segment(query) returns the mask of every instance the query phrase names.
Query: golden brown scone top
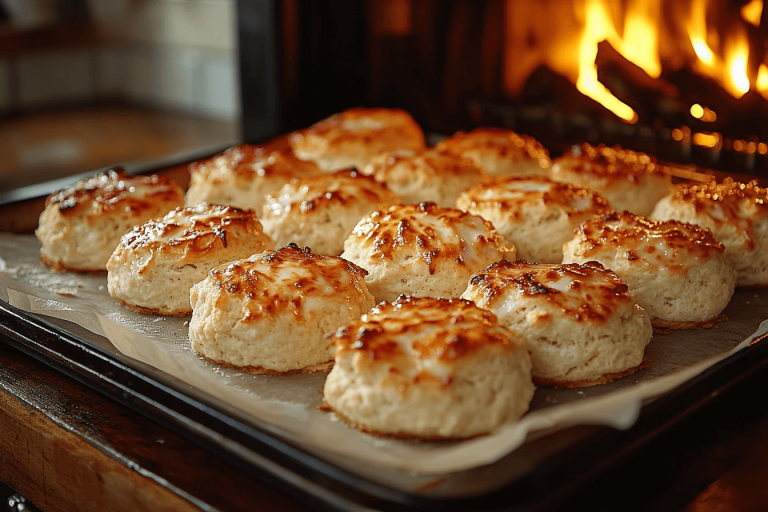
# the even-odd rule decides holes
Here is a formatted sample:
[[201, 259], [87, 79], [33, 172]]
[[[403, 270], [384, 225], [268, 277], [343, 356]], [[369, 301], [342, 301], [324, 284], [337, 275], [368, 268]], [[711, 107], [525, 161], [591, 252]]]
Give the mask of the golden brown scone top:
[[416, 150], [400, 150], [380, 153], [366, 166], [365, 174], [372, 175], [379, 181], [386, 181], [393, 179], [400, 181], [415, 180], [414, 174], [418, 173], [430, 176], [455, 176], [476, 175], [483, 179], [489, 178], [486, 171], [471, 159], [461, 157], [451, 153], [438, 151], [430, 148]]
[[707, 212], [713, 219], [726, 222], [730, 219], [752, 215], [768, 215], [768, 189], [760, 187], [756, 180], [745, 183], [736, 182], [731, 178], [725, 178], [722, 183], [717, 183], [713, 176], [707, 183], [698, 185], [682, 184], [676, 187], [671, 200], [692, 203], [698, 212]]
[[[329, 336], [336, 348], [336, 355], [349, 351], [361, 354], [355, 364], [359, 366], [370, 366], [378, 364], [392, 365], [390, 370], [413, 374], [418, 378], [443, 378], [443, 384], [450, 384], [450, 375], [441, 370], [439, 363], [450, 363], [472, 355], [489, 347], [506, 351], [515, 350], [521, 345], [507, 329], [497, 323], [496, 315], [489, 311], [479, 308], [472, 302], [460, 299], [417, 298], [402, 296], [391, 303], [383, 302], [356, 321], [339, 329]], [[416, 373], [412, 367], [414, 360], [418, 361]]]
[[439, 151], [447, 151], [457, 155], [466, 156], [473, 153], [488, 152], [503, 158], [508, 158], [513, 161], [532, 160], [537, 161], [540, 167], [547, 169], [551, 163], [548, 152], [535, 138], [522, 134], [518, 134], [510, 130], [501, 128], [479, 128], [467, 133], [463, 132], [458, 132], [452, 136], [439, 142], [435, 147]]
[[557, 175], [558, 171], [569, 172], [575, 172], [595, 180], [603, 180], [607, 184], [621, 181], [638, 182], [644, 175], [651, 174], [661, 176], [669, 176], [669, 171], [668, 167], [658, 164], [653, 157], [644, 153], [625, 149], [617, 145], [610, 147], [604, 145], [592, 146], [586, 143], [579, 146], [573, 146], [571, 151], [556, 159], [553, 165], [553, 175]]
[[201, 203], [195, 206], [175, 209], [160, 219], [151, 220], [141, 225], [135, 226], [133, 230], [123, 236], [121, 242], [123, 247], [135, 250], [147, 248], [154, 252], [167, 247], [179, 247], [184, 246], [187, 251], [203, 253], [218, 247], [227, 247], [228, 243], [227, 235], [235, 229], [239, 230], [238, 236], [260, 239], [267, 243], [270, 239], [263, 233], [261, 225], [253, 211], [230, 206]]
[[311, 215], [316, 208], [325, 207], [336, 204], [343, 206], [348, 203], [359, 203], [363, 201], [371, 204], [375, 208], [385, 207], [399, 202], [397, 196], [384, 184], [377, 181], [372, 177], [364, 175], [353, 169], [339, 171], [314, 177], [293, 180], [278, 191], [266, 196], [265, 210], [270, 214], [278, 216], [295, 210], [304, 215]]
[[[327, 307], [327, 301], [337, 302], [340, 307], [346, 307], [347, 298], [351, 295], [359, 296], [366, 288], [364, 279], [367, 271], [342, 258], [313, 254], [309, 248], [300, 248], [293, 243], [274, 251], [269, 250], [242, 260], [235, 261], [210, 270], [207, 280], [221, 292], [217, 299], [217, 307], [224, 308], [231, 297], [242, 302], [243, 322], [255, 321], [287, 311], [299, 320], [312, 313], [312, 307]], [[314, 302], [309, 299], [321, 299]]]
[[557, 182], [545, 177], [511, 177], [496, 179], [485, 184], [470, 188], [459, 197], [457, 203], [460, 209], [492, 207], [511, 212], [515, 218], [527, 206], [537, 204], [554, 205], [561, 205], [569, 216], [580, 214], [600, 214], [610, 210], [607, 200], [601, 194], [586, 188], [571, 183]]
[[[572, 263], [559, 265], [551, 264], [533, 264], [520, 260], [515, 261], [501, 260], [474, 274], [470, 280], [470, 288], [474, 287], [472, 294], [482, 295], [486, 307], [496, 304], [503, 305], [507, 294], [543, 301], [551, 306], [557, 308], [562, 316], [581, 322], [586, 321], [597, 323], [604, 323], [614, 314], [616, 307], [622, 304], [632, 304], [627, 285], [612, 271], [604, 268], [599, 262], [591, 261], [584, 264]], [[549, 311], [531, 312], [537, 316], [535, 321], [548, 321]], [[520, 303], [515, 302], [512, 307], [519, 307]]]
[[236, 180], [249, 181], [256, 177], [304, 177], [320, 175], [322, 171], [312, 162], [298, 159], [289, 148], [271, 150], [262, 146], [247, 144], [239, 144], [211, 158], [190, 164], [189, 169], [190, 174], [201, 173], [212, 183], [227, 181], [227, 177], [230, 173], [234, 174]]
[[56, 205], [63, 216], [71, 216], [83, 214], [90, 215], [116, 211], [121, 211], [134, 216], [141, 216], [143, 212], [156, 210], [158, 204], [166, 203], [175, 206], [183, 203], [184, 191], [174, 182], [158, 175], [144, 176], [129, 176], [123, 169], [113, 169], [96, 176], [79, 182], [70, 188], [59, 191], [46, 199], [46, 207]]
[[622, 213], [612, 212], [594, 218], [584, 223], [575, 230], [578, 239], [584, 240], [579, 244], [578, 255], [586, 258], [598, 251], [608, 248], [620, 249], [629, 262], [635, 261], [639, 265], [652, 264], [674, 270], [679, 270], [690, 263], [691, 257], [703, 260], [724, 252], [724, 246], [716, 240], [710, 230], [697, 225], [675, 220], [659, 221], [626, 212]]
[[367, 145], [375, 144], [383, 149], [419, 149], [425, 146], [424, 134], [410, 114], [403, 110], [397, 109], [356, 107], [349, 109], [320, 121], [309, 128], [295, 132], [289, 140], [293, 149], [300, 148], [306, 151], [333, 151], [341, 145], [352, 143]]
[[491, 223], [477, 216], [452, 208], [441, 208], [430, 202], [424, 202], [416, 205], [394, 206], [385, 211], [377, 211], [365, 217], [357, 224], [345, 245], [345, 251], [352, 240], [359, 248], [365, 248], [372, 259], [379, 258], [395, 262], [419, 258], [429, 266], [430, 275], [435, 272], [437, 263], [441, 261], [452, 261], [461, 265], [474, 263], [487, 253], [494, 252], [498, 259], [508, 256], [514, 257], [516, 251], [514, 245], [507, 241], [496, 231]]

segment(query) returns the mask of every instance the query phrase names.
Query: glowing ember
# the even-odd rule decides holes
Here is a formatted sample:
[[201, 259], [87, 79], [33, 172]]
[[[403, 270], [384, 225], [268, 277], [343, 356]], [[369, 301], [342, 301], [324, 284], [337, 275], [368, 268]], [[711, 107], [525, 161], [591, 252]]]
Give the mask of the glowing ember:
[[692, 142], [696, 145], [706, 147], [713, 148], [719, 144], [721, 140], [721, 137], [719, 133], [694, 133], [692, 137]]
[[705, 122], [712, 122], [716, 121], [717, 117], [716, 113], [710, 109], [702, 106], [698, 104], [693, 104], [690, 109], [690, 112], [693, 117], [701, 120]]

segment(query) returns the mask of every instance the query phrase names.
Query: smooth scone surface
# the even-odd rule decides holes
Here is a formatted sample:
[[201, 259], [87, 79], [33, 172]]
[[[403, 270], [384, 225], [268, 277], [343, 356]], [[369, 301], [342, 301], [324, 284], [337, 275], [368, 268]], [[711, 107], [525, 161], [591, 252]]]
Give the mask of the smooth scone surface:
[[545, 148], [532, 137], [516, 133], [507, 129], [495, 128], [480, 128], [467, 133], [459, 132], [450, 137], [439, 142], [435, 148], [439, 151], [446, 151], [475, 161], [479, 164], [492, 176], [524, 176], [547, 175], [551, 165], [549, 154]]
[[374, 306], [374, 299], [367, 290], [364, 279], [365, 271], [341, 258], [318, 255], [292, 244], [274, 251], [268, 251], [212, 269], [204, 280], [192, 287], [190, 295], [193, 311], [189, 329], [189, 336], [192, 348], [203, 356], [216, 362], [258, 373], [280, 373], [325, 370], [334, 357], [329, 340], [323, 336], [358, 318]]
[[489, 220], [500, 234], [515, 245], [518, 251], [517, 257], [531, 262], [550, 263], [560, 263], [562, 259], [562, 245], [573, 237], [573, 230], [583, 222], [595, 215], [609, 211], [608, 203], [600, 194], [577, 185], [555, 182], [545, 177], [513, 178], [498, 179], [486, 184], [471, 188], [460, 195], [457, 201], [458, 208]]
[[311, 178], [292, 181], [267, 198], [261, 219], [266, 233], [280, 246], [292, 243], [310, 247], [316, 253], [336, 256], [342, 252], [344, 241], [361, 218], [372, 211], [385, 208], [400, 202], [396, 195], [383, 184], [354, 170], [347, 170]]
[[594, 190], [602, 194], [616, 211], [626, 210], [639, 215], [649, 215], [657, 202], [672, 190], [671, 176], [667, 167], [657, 163], [653, 157], [643, 153], [624, 149], [619, 146], [609, 147], [603, 145], [593, 146], [585, 144], [571, 148], [570, 152], [555, 160], [551, 170], [551, 177], [557, 181], [574, 183]]
[[192, 286], [205, 278], [211, 268], [233, 260], [244, 258], [272, 247], [272, 242], [263, 232], [260, 224], [253, 211], [227, 206], [216, 206], [203, 203], [194, 207], [178, 208], [161, 219], [152, 220], [138, 226], [124, 236], [107, 263], [108, 277], [107, 282], [110, 295], [128, 307], [143, 312], [170, 315], [186, 315], [191, 313], [189, 293]]
[[365, 174], [374, 176], [377, 181], [384, 182], [401, 200], [404, 204], [413, 204], [425, 201], [431, 201], [443, 207], [453, 207], [458, 196], [463, 190], [487, 180], [488, 174], [474, 161], [451, 154], [430, 149], [422, 150], [404, 150], [382, 153], [375, 157], [365, 168]]
[[696, 185], [679, 185], [671, 195], [662, 199], [652, 213], [653, 218], [665, 220], [674, 219], [697, 224], [712, 231], [715, 238], [725, 246], [725, 255], [738, 273], [737, 286], [768, 286], [768, 190], [758, 186], [757, 182], [739, 183], [727, 177], [720, 185], [713, 179], [706, 184]]
[[722, 243], [717, 242], [710, 231], [699, 226], [679, 221], [655, 221], [648, 218], [627, 213], [611, 213], [590, 219], [576, 230], [575, 237], [564, 246], [564, 263], [598, 261], [618, 274], [628, 285], [633, 299], [648, 312], [657, 327], [692, 327], [716, 318], [728, 304], [736, 285], [736, 271], [728, 264]]
[[300, 160], [287, 148], [272, 150], [259, 146], [248, 144], [239, 144], [212, 158], [190, 164], [190, 186], [186, 196], [186, 206], [193, 206], [204, 202], [252, 209], [259, 214], [265, 201], [265, 196], [279, 189], [293, 179], [320, 175], [321, 172], [314, 163]]
[[368, 270], [366, 281], [371, 292], [379, 300], [393, 300], [402, 294], [424, 297], [458, 297], [465, 288], [468, 280], [473, 272], [505, 257], [514, 259], [516, 252], [515, 247], [496, 232], [491, 223], [479, 217], [456, 209], [440, 208], [433, 203], [421, 203], [417, 205], [395, 206], [385, 211], [374, 212], [361, 220], [344, 244], [343, 257]]
[[324, 400], [343, 420], [366, 432], [401, 437], [433, 440], [466, 438], [489, 433], [503, 423], [519, 419], [528, 409], [534, 390], [531, 378], [531, 362], [525, 344], [497, 323], [495, 315], [463, 300], [402, 297], [392, 303], [382, 303], [361, 318], [337, 330], [331, 337], [335, 347], [335, 364], [324, 385]]
[[407, 112], [397, 109], [373, 108], [353, 108], [334, 115], [317, 123], [308, 129], [295, 132], [290, 139], [290, 144], [298, 159], [314, 161], [323, 172], [331, 172], [352, 167], [362, 171], [371, 159], [380, 152], [402, 149], [420, 149], [425, 147], [424, 135], [420, 127]]
[[469, 285], [462, 297], [497, 314], [500, 323], [525, 340], [532, 357], [534, 381], [540, 384], [561, 387], [579, 387], [605, 383], [636, 371], [643, 362], [644, 349], [652, 337], [652, 328], [649, 315], [640, 307], [634, 304], [627, 287], [616, 274], [597, 263], [550, 265], [503, 260], [473, 275]]
[[135, 225], [165, 214], [183, 203], [184, 192], [175, 182], [159, 176], [129, 176], [122, 170], [110, 170], [49, 196], [46, 200], [46, 206], [40, 217], [36, 235], [41, 243], [41, 261], [55, 270], [70, 270], [88, 272], [102, 272], [106, 270], [106, 263], [123, 235]]

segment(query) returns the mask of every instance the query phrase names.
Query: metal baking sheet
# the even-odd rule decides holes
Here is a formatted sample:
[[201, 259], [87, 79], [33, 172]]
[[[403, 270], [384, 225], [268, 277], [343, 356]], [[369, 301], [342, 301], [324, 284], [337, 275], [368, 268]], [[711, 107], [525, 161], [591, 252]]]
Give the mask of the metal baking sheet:
[[[203, 361], [187, 348], [185, 319], [136, 314], [114, 303], [106, 293], [105, 276], [50, 272], [38, 263], [39, 246], [34, 237], [3, 234], [0, 238], [0, 268], [7, 288], [1, 299], [19, 303], [19, 293], [40, 297], [23, 309], [48, 316], [68, 317], [84, 303], [101, 310], [104, 317], [132, 331], [144, 334], [189, 365], [196, 365], [253, 401], [222, 401], [205, 390], [176, 381], [175, 385], [185, 394], [219, 406], [230, 416], [255, 426], [351, 473], [404, 493], [437, 498], [457, 498], [481, 495], [502, 487], [523, 476], [552, 453], [542, 449], [539, 457], [531, 458], [530, 447], [552, 431], [544, 429], [531, 433], [522, 449], [508, 454], [500, 448], [496, 462], [449, 473], [431, 472], [427, 475], [417, 475], [394, 464], [371, 464], [370, 458], [355, 457], [355, 451], [384, 451], [391, 457], [407, 459], [416, 456], [428, 456], [436, 451], [454, 450], [457, 457], [463, 456], [462, 449], [477, 450], [476, 445], [466, 443], [417, 443], [373, 438], [338, 423], [329, 415], [318, 410], [324, 374], [273, 377], [244, 374]], [[650, 366], [639, 373], [611, 384], [578, 390], [538, 389], [532, 404], [531, 411], [552, 411], [568, 404], [603, 398], [666, 378], [678, 371], [694, 368], [701, 360], [725, 354], [756, 331], [762, 319], [768, 317], [768, 294], [756, 291], [739, 291], [726, 311], [727, 319], [708, 330], [678, 331], [666, 335], [656, 334], [647, 350]], [[146, 363], [139, 363], [119, 351], [105, 338], [93, 334], [97, 326], [72, 324], [65, 320], [49, 318], [61, 328], [113, 357], [164, 381], [174, 380]], [[639, 404], [632, 403], [624, 407], [604, 409], [612, 418], [582, 417], [584, 423], [612, 424], [625, 428], [631, 425], [639, 411]], [[342, 432], [347, 450], [325, 449], [323, 445], [338, 438], [329, 437], [329, 431]], [[570, 422], [562, 422], [557, 428], [566, 427]], [[553, 450], [558, 444], [549, 442]]]

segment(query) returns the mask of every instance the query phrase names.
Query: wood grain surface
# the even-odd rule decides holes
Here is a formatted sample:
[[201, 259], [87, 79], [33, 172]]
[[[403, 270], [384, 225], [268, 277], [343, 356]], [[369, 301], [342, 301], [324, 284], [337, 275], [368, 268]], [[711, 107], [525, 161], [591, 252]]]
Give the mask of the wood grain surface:
[[280, 492], [184, 439], [22, 353], [0, 342], [0, 479], [46, 511], [131, 511], [262, 510], [306, 510], [304, 506]]

